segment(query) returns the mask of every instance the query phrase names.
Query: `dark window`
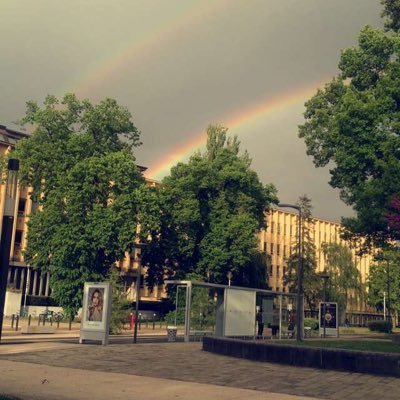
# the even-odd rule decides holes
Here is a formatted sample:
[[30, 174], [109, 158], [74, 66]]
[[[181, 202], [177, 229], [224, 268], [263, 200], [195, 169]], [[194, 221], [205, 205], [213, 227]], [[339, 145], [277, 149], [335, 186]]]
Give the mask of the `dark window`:
[[272, 242], [270, 245], [270, 251], [271, 255], [274, 254], [274, 245]]
[[280, 246], [281, 245], [277, 244], [277, 254], [279, 257], [280, 253]]
[[277, 226], [277, 233], [279, 236], [280, 232], [280, 223], [278, 223]]
[[23, 232], [21, 230], [17, 230], [15, 234], [15, 243], [16, 245], [20, 245], [22, 241], [22, 236]]
[[21, 198], [19, 199], [18, 208], [18, 215], [24, 215], [25, 213], [26, 199]]
[[267, 244], [265, 241], [263, 244], [263, 251], [266, 252], [267, 250]]
[[275, 232], [274, 231], [274, 222], [271, 222], [271, 233]]

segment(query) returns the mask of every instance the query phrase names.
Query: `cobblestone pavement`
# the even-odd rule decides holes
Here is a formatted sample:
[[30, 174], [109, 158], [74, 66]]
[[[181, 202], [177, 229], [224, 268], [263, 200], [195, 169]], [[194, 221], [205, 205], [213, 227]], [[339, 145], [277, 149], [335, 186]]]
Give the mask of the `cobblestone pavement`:
[[325, 399], [374, 400], [378, 398], [390, 400], [400, 399], [400, 379], [362, 374], [294, 367], [269, 363], [256, 362], [217, 355], [202, 351], [199, 343], [170, 343], [166, 344], [131, 344], [103, 346], [91, 345], [77, 345], [36, 352], [28, 352], [17, 354], [2, 354], [0, 359], [72, 368], [111, 372], [210, 384], [262, 391], [314, 397]]

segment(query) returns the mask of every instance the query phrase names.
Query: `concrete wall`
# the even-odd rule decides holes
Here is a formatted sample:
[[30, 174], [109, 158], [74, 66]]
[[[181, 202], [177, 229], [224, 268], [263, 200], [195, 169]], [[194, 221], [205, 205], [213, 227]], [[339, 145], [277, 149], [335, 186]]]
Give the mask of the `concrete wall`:
[[235, 339], [208, 337], [203, 337], [203, 350], [229, 356], [265, 362], [273, 362], [295, 366], [337, 370], [400, 377], [400, 355], [396, 354], [345, 350], [341, 349], [331, 349], [313, 348], [304, 346], [273, 344], [263, 342], [249, 341]]

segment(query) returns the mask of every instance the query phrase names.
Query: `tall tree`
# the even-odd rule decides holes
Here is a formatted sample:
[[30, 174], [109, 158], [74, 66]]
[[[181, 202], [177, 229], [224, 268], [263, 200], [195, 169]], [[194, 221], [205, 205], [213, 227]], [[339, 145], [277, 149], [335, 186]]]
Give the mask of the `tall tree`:
[[306, 104], [305, 123], [299, 127], [299, 137], [304, 139], [307, 147], [307, 154], [313, 156], [316, 167], [323, 167], [329, 165], [331, 176], [330, 185], [341, 190], [341, 198], [354, 209], [356, 216], [342, 220], [352, 235], [366, 238], [364, 245], [381, 244], [393, 238], [400, 238], [400, 233], [389, 230], [387, 215], [392, 200], [400, 195], [400, 44], [399, 24], [400, 6], [399, 0], [383, 0], [385, 24], [387, 32], [367, 26], [360, 32], [357, 46], [342, 51], [339, 64], [340, 74], [313, 96]]
[[[86, 100], [80, 101], [73, 95], [67, 95], [60, 101], [53, 96], [47, 97], [42, 108], [35, 102], [27, 102], [27, 111], [22, 123], [34, 125], [35, 129], [31, 137], [18, 142], [15, 153], [21, 162], [21, 182], [32, 187], [31, 198], [39, 204], [39, 208], [30, 217], [28, 224], [28, 242], [25, 257], [26, 261], [43, 272], [50, 271], [52, 295], [72, 317], [81, 305], [83, 282], [103, 280], [114, 263], [123, 257], [125, 251], [131, 250], [136, 234], [136, 224], [142, 223], [146, 229], [146, 220], [140, 220], [141, 207], [145, 201], [144, 179], [136, 167], [132, 149], [140, 144], [138, 131], [131, 121], [130, 113], [109, 98], [94, 106]], [[120, 140], [123, 135], [126, 141]]]
[[208, 130], [207, 151], [203, 154], [196, 152], [187, 163], [180, 163], [171, 169], [171, 175], [165, 178], [159, 188], [159, 195], [161, 211], [161, 228], [153, 232], [152, 241], [146, 250], [143, 260], [149, 267], [149, 284], [159, 284], [165, 275], [183, 278], [193, 273], [210, 282], [227, 283], [227, 273], [231, 272], [233, 276], [232, 283], [239, 285], [265, 286], [266, 262], [257, 255], [257, 241], [255, 233], [265, 225], [264, 211], [272, 202], [276, 202], [275, 189], [272, 185], [263, 186], [255, 172], [250, 169], [250, 160], [247, 153], [239, 155], [239, 142], [236, 137], [228, 138], [226, 128], [219, 126], [210, 126]]
[[347, 308], [348, 299], [351, 294], [358, 298], [361, 298], [363, 293], [363, 287], [361, 281], [361, 275], [354, 261], [352, 253], [350, 249], [338, 243], [325, 243], [322, 247], [325, 259], [326, 272], [329, 277], [328, 294], [328, 300], [338, 303], [339, 309], [343, 312], [339, 313], [344, 316], [344, 312]]
[[[316, 247], [313, 239], [314, 235], [314, 223], [312, 217], [312, 208], [311, 201], [306, 194], [298, 199], [297, 206], [301, 207], [302, 215], [302, 227], [301, 231], [302, 255], [303, 293], [306, 304], [313, 314], [316, 309], [318, 300], [320, 299], [321, 285], [321, 280], [316, 271], [317, 267], [316, 252]], [[290, 254], [286, 261], [287, 268], [284, 277], [284, 284], [289, 286], [289, 291], [293, 293], [297, 292], [297, 286], [298, 278], [297, 271], [299, 256], [299, 248], [298, 237], [297, 234], [291, 245], [291, 249]]]
[[397, 248], [383, 251], [377, 255], [375, 264], [370, 267], [368, 279], [368, 303], [379, 311], [383, 311], [383, 306], [384, 292], [386, 297], [386, 306], [399, 315], [400, 311], [400, 270], [399, 266], [400, 260], [400, 254]]

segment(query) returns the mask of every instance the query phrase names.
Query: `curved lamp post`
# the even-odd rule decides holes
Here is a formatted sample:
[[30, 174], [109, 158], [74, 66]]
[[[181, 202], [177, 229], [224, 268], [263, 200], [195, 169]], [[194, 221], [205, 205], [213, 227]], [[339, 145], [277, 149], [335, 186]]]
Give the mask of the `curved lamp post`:
[[297, 285], [296, 308], [297, 309], [296, 316], [296, 323], [297, 327], [296, 338], [299, 342], [303, 340], [303, 328], [302, 330], [303, 322], [303, 318], [302, 295], [302, 255], [302, 236], [301, 232], [302, 226], [302, 212], [301, 207], [296, 205], [281, 203], [283, 204], [278, 204], [278, 207], [285, 208], [292, 208], [298, 211], [299, 216], [298, 231], [298, 248], [299, 246], [298, 255], [297, 278]]

